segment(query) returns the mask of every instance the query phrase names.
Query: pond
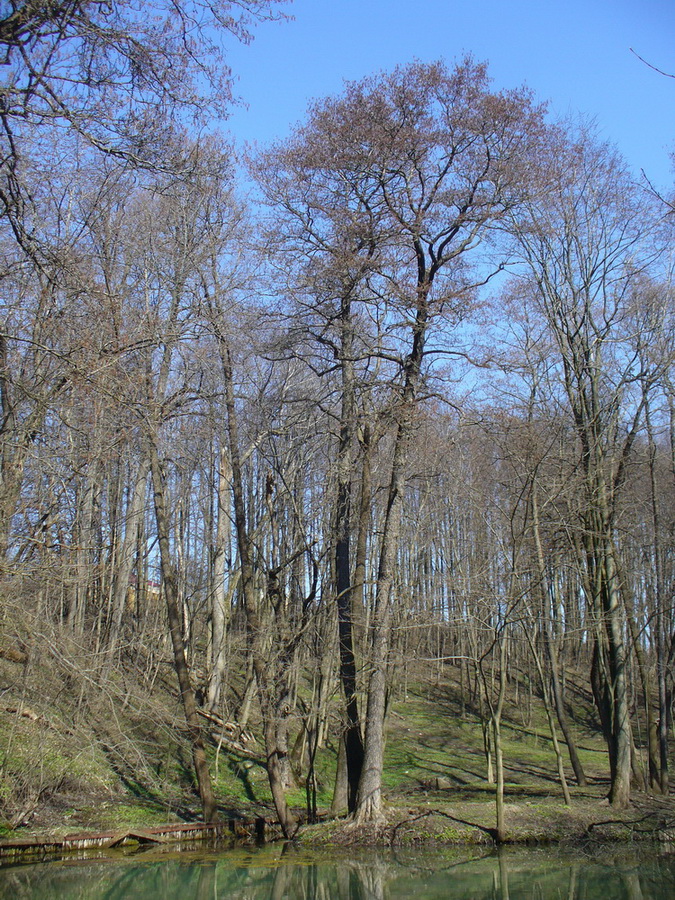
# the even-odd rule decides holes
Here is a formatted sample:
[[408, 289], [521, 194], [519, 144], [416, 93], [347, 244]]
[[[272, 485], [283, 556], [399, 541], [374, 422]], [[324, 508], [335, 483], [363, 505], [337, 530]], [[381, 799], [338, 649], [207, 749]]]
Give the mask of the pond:
[[592, 853], [559, 853], [548, 850], [504, 850], [500, 852], [465, 848], [449, 851], [354, 852], [348, 856], [335, 857], [278, 845], [259, 849], [177, 853], [139, 852], [132, 855], [5, 866], [0, 869], [0, 898], [107, 900], [180, 900], [263, 900], [392, 900], [412, 897], [416, 900], [546, 900], [550, 898], [573, 900], [669, 900], [675, 897], [675, 854], [655, 851], [650, 853], [623, 846]]

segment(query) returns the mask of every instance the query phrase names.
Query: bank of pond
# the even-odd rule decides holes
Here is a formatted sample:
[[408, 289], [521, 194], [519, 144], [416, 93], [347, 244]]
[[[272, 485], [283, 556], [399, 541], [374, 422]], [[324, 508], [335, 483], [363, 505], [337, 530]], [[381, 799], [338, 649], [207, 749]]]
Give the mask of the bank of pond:
[[281, 900], [289, 897], [316, 900], [390, 900], [413, 897], [417, 900], [467, 900], [543, 900], [562, 897], [572, 900], [669, 900], [675, 897], [675, 849], [666, 847], [640, 847], [622, 844], [565, 851], [543, 848], [456, 848], [441, 850], [370, 850], [366, 849], [311, 851], [288, 844], [276, 844], [259, 847], [213, 847], [178, 852], [172, 848], [140, 847], [132, 851], [85, 851], [47, 862], [0, 865], [0, 897], [72, 900], [131, 900], [174, 900], [218, 900]]

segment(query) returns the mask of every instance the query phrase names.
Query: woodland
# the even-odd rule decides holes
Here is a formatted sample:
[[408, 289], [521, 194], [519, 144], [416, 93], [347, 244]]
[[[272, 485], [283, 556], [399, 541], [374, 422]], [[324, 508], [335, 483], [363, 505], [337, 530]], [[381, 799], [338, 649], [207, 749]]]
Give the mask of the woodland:
[[[204, 821], [217, 820], [216, 753], [252, 734], [261, 751], [276, 815], [287, 837], [297, 832], [298, 812], [288, 800], [298, 739], [302, 739], [310, 814], [314, 755], [329, 738], [339, 748], [333, 809], [365, 824], [384, 816], [385, 734], [390, 701], [410, 660], [418, 680], [458, 678], [477, 709], [497, 798], [503, 795], [502, 714], [510, 682], [527, 683], [545, 712], [561, 784], [585, 784], [567, 683], [573, 671], [587, 687], [606, 752], [609, 804], [624, 809], [637, 789], [668, 795], [675, 657], [673, 542], [675, 538], [675, 336], [672, 208], [581, 120], [554, 121], [529, 89], [495, 90], [483, 62], [419, 62], [348, 84], [340, 95], [316, 101], [287, 139], [246, 155], [229, 134], [208, 127], [233, 101], [227, 42], [250, 39], [255, 23], [288, 11], [273, 0], [12, 0], [0, 6], [0, 656], [0, 813], [16, 825], [43, 796], [18, 775], [13, 754], [24, 709], [67, 700], [80, 718], [112, 719], [135, 698], [150, 722], [156, 685], [168, 678], [181, 705], [175, 733], [187, 748]], [[505, 827], [497, 802], [497, 835]]]

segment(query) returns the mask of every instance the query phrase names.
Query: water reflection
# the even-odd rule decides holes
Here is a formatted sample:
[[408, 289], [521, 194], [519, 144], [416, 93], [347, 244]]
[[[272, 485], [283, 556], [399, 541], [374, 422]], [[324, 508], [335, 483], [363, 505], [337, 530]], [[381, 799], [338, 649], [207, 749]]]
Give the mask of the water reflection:
[[540, 851], [526, 853], [513, 851], [469, 856], [466, 850], [441, 853], [368, 853], [332, 860], [300, 851], [263, 848], [258, 850], [203, 854], [144, 854], [112, 860], [68, 861], [0, 868], [0, 898], [50, 898], [86, 900], [123, 900], [158, 898], [162, 900], [220, 900], [395, 900], [413, 897], [417, 900], [545, 900], [549, 898], [577, 900], [669, 900], [675, 896], [675, 855], [635, 855], [631, 849], [620, 848], [602, 856], [564, 855]]

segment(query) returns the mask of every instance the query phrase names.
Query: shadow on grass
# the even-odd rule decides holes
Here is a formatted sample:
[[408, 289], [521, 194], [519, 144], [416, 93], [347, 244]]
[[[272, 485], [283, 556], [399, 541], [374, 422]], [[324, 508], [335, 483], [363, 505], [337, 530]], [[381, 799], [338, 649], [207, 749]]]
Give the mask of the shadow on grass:
[[246, 799], [253, 803], [258, 803], [259, 799], [255, 793], [254, 786], [251, 781], [249, 773], [253, 763], [248, 759], [234, 757], [230, 756], [228, 760], [228, 767], [236, 779], [241, 783]]
[[169, 811], [184, 821], [189, 822], [195, 821], [199, 818], [195, 811], [185, 807], [182, 803], [172, 802], [162, 797], [147, 784], [143, 782], [121, 766], [112, 748], [102, 741], [100, 745], [104, 753], [110, 767], [128, 793], [147, 808], [159, 811]]

